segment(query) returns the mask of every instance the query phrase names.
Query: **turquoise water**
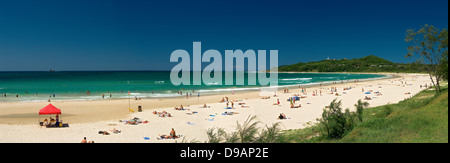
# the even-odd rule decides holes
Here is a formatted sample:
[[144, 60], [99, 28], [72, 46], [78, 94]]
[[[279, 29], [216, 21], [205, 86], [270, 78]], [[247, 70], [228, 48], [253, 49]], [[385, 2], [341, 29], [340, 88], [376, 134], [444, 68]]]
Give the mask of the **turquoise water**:
[[[262, 86], [234, 85], [230, 86], [226, 85], [213, 85], [209, 86], [203, 85], [185, 85], [175, 86], [170, 82], [170, 71], [112, 71], [96, 72], [90, 71], [88, 72], [0, 72], [0, 93], [5, 94], [6, 92], [6, 97], [0, 97], [0, 101], [47, 101], [48, 99], [57, 100], [88, 100], [103, 99], [102, 94], [105, 99], [112, 98], [128, 98], [128, 91], [130, 91], [132, 97], [149, 98], [183, 96], [178, 94], [179, 91], [191, 93], [196, 96], [200, 93], [201, 95], [210, 94], [215, 94], [223, 92], [257, 90]], [[296, 86], [300, 85], [304, 86], [322, 83], [327, 83], [345, 80], [361, 80], [386, 77], [385, 75], [369, 74], [307, 73], [278, 73], [279, 86]], [[90, 95], [85, 94], [89, 91]], [[17, 99], [16, 95], [20, 96]]]

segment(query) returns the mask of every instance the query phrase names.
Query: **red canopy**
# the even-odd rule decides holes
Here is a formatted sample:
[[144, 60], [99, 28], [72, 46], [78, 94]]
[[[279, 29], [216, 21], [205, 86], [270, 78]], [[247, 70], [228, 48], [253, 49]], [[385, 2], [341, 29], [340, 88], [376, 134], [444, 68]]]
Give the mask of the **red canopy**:
[[40, 110], [39, 111], [39, 115], [54, 114], [61, 114], [61, 110], [57, 108], [51, 104], [48, 105], [42, 109]]

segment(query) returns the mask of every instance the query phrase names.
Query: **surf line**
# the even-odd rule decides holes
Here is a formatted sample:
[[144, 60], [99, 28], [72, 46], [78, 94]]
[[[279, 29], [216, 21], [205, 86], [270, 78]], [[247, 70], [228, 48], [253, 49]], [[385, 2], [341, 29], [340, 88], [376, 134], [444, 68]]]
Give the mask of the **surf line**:
[[[201, 42], [193, 42], [193, 52], [192, 63], [190, 54], [185, 50], [179, 49], [172, 52], [170, 58], [170, 62], [180, 62], [172, 68], [170, 75], [170, 79], [173, 85], [191, 85], [191, 71], [192, 73], [192, 85], [201, 85], [203, 83], [208, 86], [212, 83], [215, 85], [223, 85], [222, 78], [223, 66], [222, 59], [223, 59], [222, 55], [218, 50], [212, 49], [207, 50], [202, 53], [201, 46]], [[245, 64], [247, 63], [247, 70], [248, 78], [248, 85], [256, 85], [256, 74], [258, 74], [258, 81], [261, 86], [278, 86], [278, 50], [270, 50], [270, 66], [268, 70], [266, 59], [267, 59], [266, 50], [258, 50], [258, 59], [256, 56], [256, 52], [251, 49], [244, 51], [238, 49], [236, 50], [225, 50], [225, 67], [225, 85], [234, 85], [234, 81], [237, 85], [244, 85]], [[209, 62], [211, 63], [205, 67], [202, 72], [202, 63]], [[236, 82], [234, 79], [234, 72], [236, 72]], [[267, 71], [268, 73], [270, 77], [267, 77]], [[214, 75], [211, 77], [212, 71]], [[179, 75], [181, 72], [181, 78]]]

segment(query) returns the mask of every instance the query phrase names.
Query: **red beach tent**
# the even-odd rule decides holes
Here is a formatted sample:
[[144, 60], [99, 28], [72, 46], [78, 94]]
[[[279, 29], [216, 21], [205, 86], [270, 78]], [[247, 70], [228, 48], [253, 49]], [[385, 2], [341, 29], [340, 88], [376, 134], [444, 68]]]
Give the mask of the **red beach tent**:
[[61, 110], [57, 108], [51, 104], [48, 105], [40, 110], [39, 111], [39, 115], [55, 114], [61, 114]]

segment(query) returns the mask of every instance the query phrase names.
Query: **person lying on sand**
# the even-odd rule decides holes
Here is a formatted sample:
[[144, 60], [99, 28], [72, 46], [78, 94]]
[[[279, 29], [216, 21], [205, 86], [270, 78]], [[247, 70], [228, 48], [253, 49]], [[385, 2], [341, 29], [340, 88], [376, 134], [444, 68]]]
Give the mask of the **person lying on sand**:
[[240, 114], [238, 112], [224, 112], [223, 115], [229, 115]]
[[364, 100], [372, 100], [371, 97], [365, 96]]
[[170, 139], [171, 137], [167, 135], [165, 135], [159, 134], [158, 137], [159, 135], [159, 139]]
[[160, 117], [172, 117], [171, 114], [165, 111], [160, 112], [154, 111], [153, 110], [153, 114], [158, 115]]
[[106, 131], [99, 131], [98, 134], [106, 135], [110, 135], [111, 134]]
[[250, 106], [241, 105], [242, 108], [250, 108]]
[[185, 113], [188, 115], [192, 115], [198, 113], [197, 111], [193, 111], [190, 113]]
[[264, 97], [261, 99], [270, 99], [272, 97], [269, 96], [268, 97]]
[[125, 125], [126, 124], [130, 124], [135, 125], [137, 124], [137, 121], [133, 119], [132, 120], [126, 121]]
[[117, 128], [113, 128], [113, 130], [109, 130], [112, 132], [116, 134], [121, 133], [121, 131], [116, 129]]
[[382, 93], [378, 91], [374, 93], [378, 96], [381, 96], [382, 94]]
[[179, 108], [177, 107], [175, 107], [175, 110], [188, 110], [190, 109], [185, 109], [182, 104]]
[[279, 119], [287, 119], [285, 114], [283, 113], [281, 113], [278, 118]]
[[405, 95], [410, 94], [412, 94], [410, 92], [406, 92]]
[[204, 103], [203, 107], [200, 108], [210, 108], [210, 106], [208, 106], [205, 104]]

